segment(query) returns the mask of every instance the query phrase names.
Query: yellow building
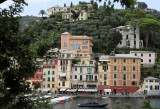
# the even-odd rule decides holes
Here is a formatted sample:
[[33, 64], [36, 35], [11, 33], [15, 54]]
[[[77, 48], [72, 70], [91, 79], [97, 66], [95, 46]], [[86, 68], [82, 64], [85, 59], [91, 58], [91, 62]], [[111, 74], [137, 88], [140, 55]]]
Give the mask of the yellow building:
[[114, 94], [119, 93], [132, 93], [138, 90], [139, 89], [140, 75], [140, 58], [136, 56], [134, 56], [130, 54], [114, 54], [114, 52], [111, 52], [113, 53], [109, 56], [105, 56], [102, 58], [101, 56], [99, 63], [99, 90], [98, 88], [100, 94], [104, 93], [104, 89], [111, 89], [111, 90]]

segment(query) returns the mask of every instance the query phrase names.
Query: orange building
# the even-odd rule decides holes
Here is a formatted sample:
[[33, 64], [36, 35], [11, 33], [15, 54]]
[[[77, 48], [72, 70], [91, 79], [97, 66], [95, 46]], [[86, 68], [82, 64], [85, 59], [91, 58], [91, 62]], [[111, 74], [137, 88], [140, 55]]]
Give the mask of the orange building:
[[90, 53], [91, 55], [92, 51], [92, 45], [93, 47], [92, 40], [92, 35], [91, 37], [89, 36], [71, 36], [73, 35], [67, 32], [63, 33], [61, 35], [61, 50], [72, 51], [77, 51], [79, 53]]
[[[105, 60], [100, 60], [99, 63], [99, 89], [98, 89], [101, 94], [105, 93], [105, 89], [111, 89], [111, 92], [115, 94], [120, 93], [124, 94], [128, 93], [132, 93], [136, 92], [139, 88], [140, 76], [140, 67], [141, 63], [140, 61], [141, 59], [139, 57], [131, 55], [132, 54], [112, 54], [111, 57], [110, 55], [108, 60], [107, 58], [105, 63]], [[105, 70], [103, 66], [107, 66], [106, 67]], [[102, 64], [106, 64], [104, 65]]]

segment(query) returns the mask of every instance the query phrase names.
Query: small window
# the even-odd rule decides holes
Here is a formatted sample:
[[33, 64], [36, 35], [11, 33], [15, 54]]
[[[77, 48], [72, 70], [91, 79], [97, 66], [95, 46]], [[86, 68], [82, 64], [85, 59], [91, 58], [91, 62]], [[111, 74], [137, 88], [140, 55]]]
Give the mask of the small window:
[[52, 66], [52, 68], [55, 68], [55, 66]]
[[126, 70], [126, 66], [125, 67], [124, 65], [123, 70]]
[[39, 75], [36, 75], [36, 78], [39, 78]]
[[133, 79], [135, 79], [135, 74], [133, 74]]
[[135, 66], [133, 66], [133, 71], [135, 71]]
[[106, 85], [106, 81], [104, 81], [104, 85]]
[[77, 71], [77, 67], [75, 67], [75, 71]]
[[45, 81], [45, 78], [43, 78], [43, 81]]
[[41, 77], [42, 79], [42, 74]]
[[141, 59], [141, 62], [143, 62], [143, 59]]
[[126, 62], [126, 59], [124, 59], [124, 62]]
[[54, 75], [54, 71], [52, 71], [52, 75]]
[[135, 53], [135, 56], [137, 56], [137, 53]]
[[50, 88], [50, 84], [48, 84], [48, 88]]
[[102, 82], [100, 82], [100, 85], [102, 85]]
[[114, 62], [116, 62], [116, 59], [114, 59]]
[[135, 59], [133, 59], [133, 63], [135, 63]]
[[52, 81], [54, 81], [54, 77], [52, 77]]
[[116, 81], [114, 81], [114, 86], [116, 86]]
[[74, 41], [71, 42], [74, 43]]
[[50, 71], [48, 71], [48, 75], [50, 75]]
[[90, 61], [90, 64], [93, 64], [93, 61]]
[[128, 35], [126, 35], [126, 39], [128, 39]]
[[75, 75], [75, 79], [77, 79], [77, 75]]
[[149, 59], [149, 63], [151, 63], [151, 59]]
[[108, 79], [107, 78], [107, 75], [105, 73], [104, 75], [104, 80]]
[[52, 84], [52, 88], [54, 88], [54, 84]]
[[116, 66], [114, 66], [114, 70], [116, 70]]
[[143, 57], [143, 54], [141, 54], [141, 57]]
[[65, 82], [62, 82], [62, 86], [65, 86]]
[[114, 78], [116, 78], [116, 74], [114, 74]]
[[79, 43], [79, 41], [76, 42]]
[[102, 74], [100, 74], [100, 78], [102, 78]]
[[126, 81], [123, 81], [123, 85], [126, 86]]
[[48, 81], [50, 81], [50, 77], [48, 77]]
[[151, 54], [149, 54], [149, 57], [151, 57]]

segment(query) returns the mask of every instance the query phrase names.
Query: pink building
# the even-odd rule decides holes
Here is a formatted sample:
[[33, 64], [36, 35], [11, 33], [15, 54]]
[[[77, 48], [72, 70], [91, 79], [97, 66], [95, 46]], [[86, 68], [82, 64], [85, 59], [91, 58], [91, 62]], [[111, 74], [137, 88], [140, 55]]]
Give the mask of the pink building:
[[155, 9], [145, 8], [144, 11], [147, 12], [155, 12], [157, 10]]
[[61, 50], [72, 51], [76, 51], [77, 49], [77, 52], [82, 53], [92, 53], [92, 45], [93, 47], [92, 41], [92, 37], [86, 36], [71, 36], [73, 35], [67, 32], [64, 33], [62, 33], [61, 36]]
[[157, 53], [156, 53], [152, 51], [130, 51], [130, 55], [131, 54], [135, 56], [137, 56], [141, 58], [141, 66], [153, 66], [155, 64], [156, 56], [157, 58]]

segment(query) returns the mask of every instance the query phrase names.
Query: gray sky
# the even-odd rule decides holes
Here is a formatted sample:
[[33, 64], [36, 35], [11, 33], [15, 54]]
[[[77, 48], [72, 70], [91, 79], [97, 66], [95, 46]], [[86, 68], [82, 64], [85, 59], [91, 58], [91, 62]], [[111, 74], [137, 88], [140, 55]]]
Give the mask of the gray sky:
[[[65, 2], [67, 6], [70, 6], [71, 1], [73, 4], [74, 5], [78, 4], [79, 2], [80, 1], [90, 2], [91, 0], [26, 0], [26, 1], [28, 4], [29, 5], [24, 7], [24, 11], [20, 14], [23, 16], [26, 15], [41, 16], [39, 15], [38, 15], [40, 10], [42, 9], [46, 11], [47, 13], [47, 9], [53, 6], [57, 5], [64, 6], [64, 4]], [[148, 8], [153, 8], [159, 11], [160, 11], [160, 0], [139, 0], [137, 1], [144, 2], [148, 5]], [[7, 8], [11, 3], [12, 5], [12, 0], [8, 0], [2, 4], [0, 4], [1, 9], [2, 8]], [[122, 7], [121, 5], [116, 3], [115, 6], [116, 9], [121, 9]], [[97, 1], [99, 4], [99, 5], [103, 5], [104, 0], [102, 0], [102, 2], [100, 3]], [[97, 0], [93, 0], [95, 1]]]

